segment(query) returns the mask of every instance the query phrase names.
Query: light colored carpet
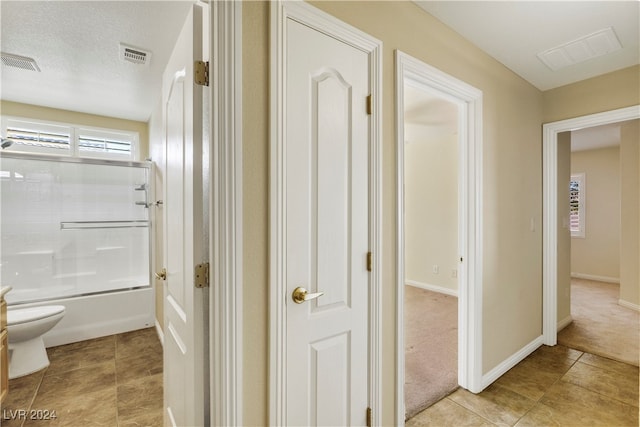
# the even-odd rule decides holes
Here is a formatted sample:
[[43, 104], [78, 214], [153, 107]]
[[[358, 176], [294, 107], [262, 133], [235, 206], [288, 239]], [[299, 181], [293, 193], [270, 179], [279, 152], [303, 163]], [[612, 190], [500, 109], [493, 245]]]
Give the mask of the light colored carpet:
[[640, 351], [640, 315], [637, 311], [618, 305], [619, 285], [615, 284], [579, 279], [572, 279], [571, 292], [571, 314], [574, 321], [558, 333], [558, 343], [565, 346], [638, 366]]
[[405, 341], [405, 414], [407, 420], [452, 392], [458, 388], [457, 375], [457, 312], [458, 298], [409, 286], [405, 286], [405, 310], [404, 319]]

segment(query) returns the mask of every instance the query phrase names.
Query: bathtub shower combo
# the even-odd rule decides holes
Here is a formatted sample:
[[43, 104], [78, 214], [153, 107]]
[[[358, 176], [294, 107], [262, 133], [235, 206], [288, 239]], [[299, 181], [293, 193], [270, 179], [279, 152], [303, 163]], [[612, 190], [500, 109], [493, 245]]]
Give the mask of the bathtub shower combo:
[[[152, 197], [149, 186], [151, 171], [151, 163], [93, 159], [66, 158], [44, 155], [29, 155], [3, 152], [0, 157], [0, 284], [13, 287], [7, 294], [10, 361], [10, 377], [25, 375], [49, 365], [44, 348], [152, 326], [155, 322], [153, 290], [150, 275], [150, 201]], [[16, 331], [12, 340], [12, 328]]]

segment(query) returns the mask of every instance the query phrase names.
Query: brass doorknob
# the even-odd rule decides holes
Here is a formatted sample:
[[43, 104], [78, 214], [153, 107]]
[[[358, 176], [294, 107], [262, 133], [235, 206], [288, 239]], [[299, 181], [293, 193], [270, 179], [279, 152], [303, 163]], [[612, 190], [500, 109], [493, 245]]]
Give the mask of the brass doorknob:
[[292, 298], [294, 302], [298, 304], [302, 304], [303, 302], [318, 298], [324, 294], [324, 292], [310, 293], [303, 287], [297, 287], [292, 294]]
[[156, 272], [155, 275], [155, 277], [158, 279], [165, 281], [167, 276], [166, 268], [163, 268], [160, 273]]

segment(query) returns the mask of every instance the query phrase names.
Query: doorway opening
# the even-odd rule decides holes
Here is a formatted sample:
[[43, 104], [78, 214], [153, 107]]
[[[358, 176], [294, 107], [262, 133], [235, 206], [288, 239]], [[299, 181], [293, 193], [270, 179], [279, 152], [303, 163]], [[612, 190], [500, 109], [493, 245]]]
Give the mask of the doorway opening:
[[[638, 315], [628, 291], [632, 286], [625, 271], [629, 270], [630, 240], [637, 242], [637, 203], [637, 171], [639, 158], [637, 145], [638, 119], [631, 121], [617, 122], [562, 132], [558, 136], [558, 196], [559, 200], [558, 259], [558, 344], [636, 365], [638, 358]], [[637, 265], [637, 257], [631, 263]]]
[[[405, 360], [405, 338], [411, 333], [405, 324], [406, 294], [423, 291], [415, 286], [405, 293], [406, 284], [421, 284], [420, 280], [410, 276], [422, 273], [426, 277], [430, 275], [448, 279], [435, 286], [422, 283], [427, 292], [441, 291], [430, 296], [437, 299], [446, 297], [457, 292], [458, 301], [453, 303], [457, 311], [457, 332], [454, 347], [457, 351], [457, 384], [473, 392], [482, 391], [482, 264], [481, 260], [482, 188], [482, 92], [400, 51], [396, 51], [396, 76], [397, 170], [397, 266], [397, 380], [396, 423], [403, 426], [407, 412], [405, 391], [406, 368], [411, 362]], [[442, 184], [444, 174], [449, 175], [447, 198], [455, 201], [446, 203], [448, 215], [454, 212], [453, 225], [449, 217], [449, 236], [444, 238], [452, 255], [445, 255], [446, 261], [427, 261], [420, 250], [412, 251], [408, 248], [413, 245], [420, 247], [423, 243], [413, 241], [416, 234], [408, 228], [426, 224], [411, 218], [414, 213], [410, 204], [417, 200], [433, 211], [436, 205], [421, 199], [426, 196], [410, 194], [412, 183], [408, 177], [418, 156], [409, 150], [420, 147], [417, 143], [412, 147], [411, 133], [417, 131], [417, 139], [424, 138], [425, 126], [411, 124], [411, 111], [405, 109], [414, 97], [423, 105], [436, 104], [438, 113], [447, 112], [444, 117], [450, 117], [447, 132], [448, 144], [440, 145], [441, 152], [428, 154], [422, 160], [435, 157], [442, 171], [430, 179]], [[450, 163], [442, 165], [446, 150]], [[435, 115], [427, 115], [422, 120], [433, 120]], [[433, 339], [427, 338], [428, 344], [433, 345]], [[442, 189], [443, 185], [434, 185], [435, 189]], [[426, 359], [421, 365], [433, 362]], [[414, 265], [420, 267], [415, 272]]]
[[560, 165], [559, 144], [563, 134], [570, 131], [636, 119], [640, 118], [640, 107], [636, 105], [616, 110], [549, 123], [543, 126], [543, 200], [544, 204], [543, 219], [543, 331], [544, 345], [557, 345], [557, 331], [572, 320], [566, 318], [566, 314], [560, 313], [568, 301], [570, 277], [567, 271], [566, 261], [562, 262], [558, 244], [562, 242], [563, 230], [563, 215], [566, 216], [558, 201], [566, 198], [560, 198], [559, 192], [566, 187], [567, 182], [559, 176]]
[[405, 313], [404, 318], [405, 340], [405, 415], [407, 420], [458, 388], [457, 365], [458, 253], [458, 128], [459, 106], [441, 94], [415, 84], [410, 80], [404, 84], [404, 231]]

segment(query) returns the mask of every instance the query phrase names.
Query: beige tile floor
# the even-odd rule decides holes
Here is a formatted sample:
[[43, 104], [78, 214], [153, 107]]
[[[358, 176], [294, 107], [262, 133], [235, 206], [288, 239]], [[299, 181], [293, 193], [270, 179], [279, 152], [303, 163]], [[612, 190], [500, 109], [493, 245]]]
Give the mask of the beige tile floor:
[[639, 372], [638, 367], [558, 345], [553, 347], [543, 346], [505, 374], [480, 394], [475, 395], [463, 389], [458, 390], [408, 421], [406, 425], [410, 427], [425, 426], [631, 426], [638, 427], [639, 417]]
[[[44, 426], [108, 426], [113, 427], [162, 426], [162, 351], [155, 329], [151, 328], [48, 349], [52, 364], [45, 370], [10, 382], [10, 394], [2, 409], [1, 427]], [[572, 426], [638, 426], [638, 367], [558, 345], [554, 347], [543, 346], [478, 395], [460, 389], [408, 421], [406, 426], [543, 426], [547, 425]], [[26, 410], [57, 411], [55, 421], [10, 419], [11, 411]]]
[[[0, 414], [1, 427], [46, 426], [103, 426], [116, 427], [161, 426], [163, 413], [163, 372], [162, 349], [155, 328], [150, 328], [47, 349], [51, 363], [48, 368], [37, 373], [9, 381], [10, 392]], [[29, 414], [41, 419], [55, 412], [56, 418], [48, 420], [39, 419], [29, 420]], [[28, 411], [25, 418], [20, 410]]]

